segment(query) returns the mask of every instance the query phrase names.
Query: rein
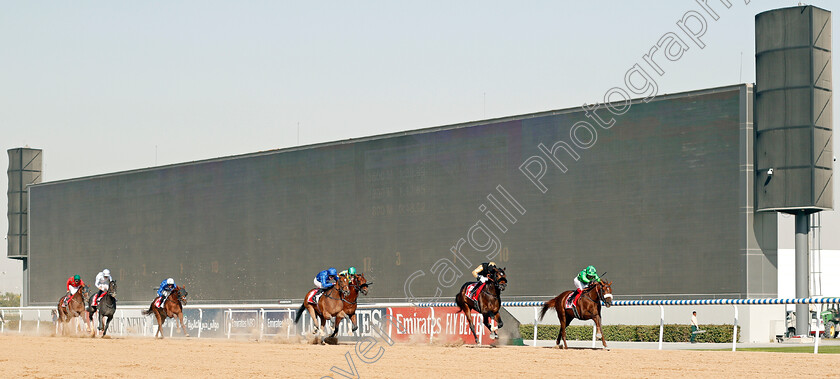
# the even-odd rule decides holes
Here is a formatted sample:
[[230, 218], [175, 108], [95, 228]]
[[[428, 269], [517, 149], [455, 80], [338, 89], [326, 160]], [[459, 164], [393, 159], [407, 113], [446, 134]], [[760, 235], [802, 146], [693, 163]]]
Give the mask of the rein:
[[[326, 291], [322, 294], [328, 298], [336, 300], [341, 300], [345, 302], [347, 302], [343, 297], [338, 289], [334, 286], [332, 286]], [[339, 292], [339, 297], [337, 298], [330, 296], [329, 294], [331, 289], [334, 289]]]
[[[496, 291], [496, 292], [500, 292], [499, 283], [498, 281], [494, 279], [490, 279], [490, 284], [493, 284]], [[499, 296], [489, 291], [486, 294], [490, 295], [494, 300], [499, 300]], [[483, 290], [482, 293], [485, 293]], [[480, 294], [479, 297], [480, 299]]]
[[[599, 303], [602, 302], [606, 303], [606, 298], [608, 297], [612, 298], [612, 294], [602, 294], [600, 290], [596, 291]], [[600, 287], [597, 285], [593, 285], [591, 286], [586, 288], [582, 293], [582, 295], [587, 293], [590, 292], [598, 287]], [[600, 286], [603, 291], [603, 284], [600, 285]], [[591, 298], [590, 296], [590, 300], [592, 300]]]

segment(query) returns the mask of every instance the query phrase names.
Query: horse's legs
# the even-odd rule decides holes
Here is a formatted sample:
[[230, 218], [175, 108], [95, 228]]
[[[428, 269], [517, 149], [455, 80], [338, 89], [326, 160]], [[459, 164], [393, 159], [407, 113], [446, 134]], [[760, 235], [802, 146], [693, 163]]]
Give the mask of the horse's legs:
[[[105, 323], [103, 330], [102, 337], [103, 337], [106, 335], [108, 327], [110, 323], [113, 318], [113, 316], [107, 316], [107, 320]], [[101, 319], [100, 322], [101, 324]]]
[[189, 337], [189, 335], [186, 329], [183, 318], [183, 312], [181, 312], [177, 314], [180, 323], [180, 327], [185, 336], [185, 337]]
[[496, 333], [497, 327], [492, 325], [490, 321], [494, 319], [494, 315], [492, 313], [482, 314], [483, 318], [483, 323], [486, 328], [490, 331], [490, 335], [488, 336], [492, 339], [496, 339], [498, 337]]
[[593, 317], [593, 321], [595, 322], [597, 333], [597, 337], [601, 339], [604, 348], [608, 348], [602, 332], [601, 322], [601, 318], [600, 315], [597, 315]]
[[318, 325], [319, 321], [315, 311], [314, 307], [308, 304], [305, 306], [309, 313], [312, 320], [313, 330], [313, 334], [314, 334], [318, 333], [319, 327]]
[[466, 318], [468, 322], [468, 324], [473, 335], [475, 340], [475, 343], [478, 344], [478, 338], [472, 319], [469, 307], [468, 306], [464, 301], [461, 305], [461, 309], [465, 315]]
[[574, 319], [574, 315], [566, 314], [564, 312], [565, 318], [561, 323], [562, 336], [564, 345], [564, 349], [568, 349], [567, 337], [566, 333], [566, 329], [571, 323]]
[[350, 315], [350, 320], [352, 324], [352, 332], [356, 332], [358, 328], [357, 319], [355, 312], [351, 317]]
[[494, 317], [495, 320], [497, 324], [497, 329], [500, 328], [502, 328], [504, 324], [502, 320], [499, 312], [497, 312]]
[[566, 338], [566, 326], [565, 321], [561, 320], [560, 329], [559, 333], [558, 334], [557, 343], [560, 348], [560, 343], [561, 337], [563, 343], [562, 348], [564, 349], [568, 349]]
[[322, 314], [322, 316], [320, 322], [320, 326], [319, 335], [321, 338], [320, 344], [324, 344], [324, 339], [323, 337], [327, 334], [325, 333], [326, 323], [328, 316], [327, 314]]
[[334, 329], [331, 334], [329, 338], [335, 338], [339, 329], [339, 325], [342, 320], [344, 316], [344, 312], [341, 312], [335, 316], [334, 325]]
[[164, 310], [157, 310], [156, 308], [155, 313], [156, 319], [158, 324], [158, 328], [154, 338], [158, 338], [158, 335], [160, 335], [160, 338], [163, 339], [162, 326], [162, 325], [164, 321], [164, 317], [161, 312]]

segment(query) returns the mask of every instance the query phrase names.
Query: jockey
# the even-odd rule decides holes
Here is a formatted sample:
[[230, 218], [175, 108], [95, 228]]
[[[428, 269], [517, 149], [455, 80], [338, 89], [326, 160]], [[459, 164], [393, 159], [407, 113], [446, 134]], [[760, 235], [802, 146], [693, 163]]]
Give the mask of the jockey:
[[98, 273], [95, 279], [94, 284], [99, 290], [96, 296], [95, 296], [91, 305], [92, 307], [97, 305], [100, 298], [108, 291], [111, 281], [113, 281], [109, 269], [105, 269]]
[[175, 282], [173, 278], [168, 278], [162, 281], [157, 292], [158, 295], [161, 299], [160, 303], [160, 307], [162, 307], [166, 300], [166, 299], [170, 294], [176, 287]]
[[334, 285], [333, 281], [337, 279], [337, 269], [330, 267], [329, 269], [319, 272], [316, 276], [314, 280], [314, 284], [319, 290], [321, 292], [333, 286]]
[[[480, 283], [484, 284], [488, 280], [488, 276], [496, 269], [496, 262], [488, 262], [482, 263], [477, 267], [473, 270], [472, 274]], [[473, 290], [470, 294], [471, 297], [476, 295], [475, 294], [481, 286], [475, 285]]]
[[576, 287], [576, 292], [572, 295], [575, 296], [574, 303], [576, 303], [581, 295], [585, 287], [601, 280], [597, 274], [597, 270], [594, 266], [590, 265], [581, 271], [574, 279], [574, 283]]
[[356, 268], [351, 266], [346, 270], [342, 271], [338, 273], [338, 276], [344, 276], [350, 279], [350, 277], [356, 275]]
[[77, 292], [80, 288], [85, 286], [85, 283], [81, 279], [79, 275], [74, 275], [68, 279], [66, 284], [67, 292], [65, 296], [65, 300], [64, 304], [66, 305], [72, 298]]

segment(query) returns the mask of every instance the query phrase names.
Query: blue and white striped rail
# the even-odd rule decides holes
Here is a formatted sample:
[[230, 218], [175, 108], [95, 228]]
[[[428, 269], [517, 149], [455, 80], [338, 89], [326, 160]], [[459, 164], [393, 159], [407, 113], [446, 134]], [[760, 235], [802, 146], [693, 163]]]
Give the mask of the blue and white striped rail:
[[771, 304], [827, 304], [840, 303], [840, 298], [835, 297], [827, 298], [774, 298], [752, 299], [716, 299], [694, 300], [623, 300], [613, 301], [612, 305], [617, 306], [640, 306], [663, 305], [748, 305]]
[[[712, 299], [690, 300], [617, 300], [612, 302], [612, 306], [645, 306], [668, 305], [750, 305], [773, 304], [829, 304], [840, 303], [840, 297], [826, 297], [824, 298], [773, 298], [751, 299]], [[541, 301], [516, 301], [512, 302], [502, 302], [502, 306], [507, 307], [530, 307], [541, 306], [545, 303]], [[415, 305], [418, 307], [455, 307], [457, 303], [451, 302], [436, 302], [434, 303], [419, 303]]]

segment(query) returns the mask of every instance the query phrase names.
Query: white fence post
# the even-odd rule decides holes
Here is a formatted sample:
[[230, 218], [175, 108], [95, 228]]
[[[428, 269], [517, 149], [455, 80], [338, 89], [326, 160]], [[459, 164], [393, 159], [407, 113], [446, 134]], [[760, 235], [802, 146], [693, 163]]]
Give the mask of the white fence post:
[[22, 329], [23, 317], [22, 309], [20, 309], [18, 310], [19, 316], [19, 320], [18, 324], [19, 328], [18, 329], [18, 333], [21, 333]]
[[435, 319], [434, 306], [430, 306], [430, 311], [431, 317], [430, 315], [431, 326], [429, 331], [430, 337], [429, 336], [429, 341], [430, 345], [433, 341], [434, 329], [435, 323], [436, 325]]
[[40, 329], [40, 316], [41, 312], [42, 311], [38, 310], [37, 313], [36, 334], [39, 333]]
[[227, 325], [227, 338], [230, 339], [231, 334], [232, 309], [228, 309], [226, 313], [225, 321]]
[[659, 342], [658, 349], [661, 350], [663, 349], [663, 345], [664, 323], [664, 306], [660, 305], [660, 321], [659, 338]]
[[[815, 333], [814, 350], [814, 354], [818, 354], [818, 349], [820, 338], [820, 330], [818, 327]], [[820, 320], [818, 318], [817, 322], [817, 326], [819, 326], [819, 322]]]
[[483, 336], [484, 328], [479, 327], [478, 325], [483, 324], [483, 315], [479, 315], [479, 322], [474, 322], [474, 325], [477, 327], [474, 329], [478, 329], [478, 338], [479, 336], [478, 344], [481, 345], [483, 340]]
[[534, 323], [533, 330], [534, 328], [533, 341], [533, 346], [536, 347], [537, 345], [538, 322], [538, 319], [539, 307], [535, 307], [534, 310]]
[[264, 308], [260, 308], [259, 315], [258, 313], [258, 318], [260, 321], [260, 327], [259, 340], [262, 340], [264, 332], [265, 318], [265, 312]]
[[290, 338], [290, 331], [294, 324], [293, 321], [294, 315], [292, 310], [289, 310], [289, 317], [287, 320], [287, 324], [288, 324], [286, 328], [287, 332], [287, 339]]
[[199, 338], [201, 337], [201, 333], [203, 322], [203, 311], [200, 307], [199, 310], [199, 318], [198, 327], [197, 338]]
[[736, 351], [737, 336], [738, 320], [738, 309], [737, 305], [733, 305], [734, 309], [734, 318], [733, 333], [732, 352]]

